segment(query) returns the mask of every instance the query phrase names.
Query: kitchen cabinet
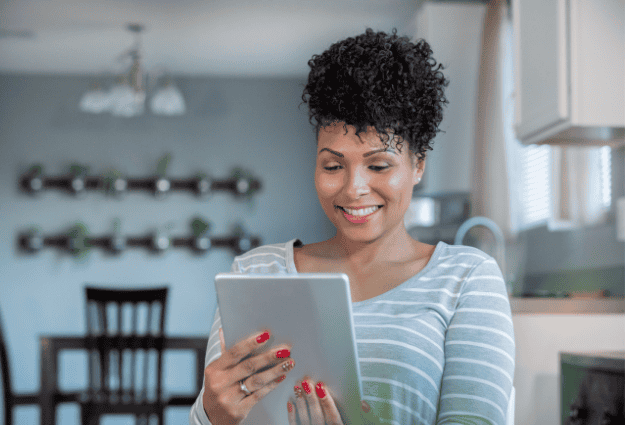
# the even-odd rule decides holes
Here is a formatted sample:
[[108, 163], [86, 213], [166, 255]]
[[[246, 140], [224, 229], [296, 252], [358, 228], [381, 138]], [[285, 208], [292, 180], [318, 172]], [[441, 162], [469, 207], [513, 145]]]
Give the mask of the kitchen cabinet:
[[512, 0], [515, 53], [515, 129], [517, 137], [523, 144], [606, 144], [624, 141], [625, 135], [625, 0]]

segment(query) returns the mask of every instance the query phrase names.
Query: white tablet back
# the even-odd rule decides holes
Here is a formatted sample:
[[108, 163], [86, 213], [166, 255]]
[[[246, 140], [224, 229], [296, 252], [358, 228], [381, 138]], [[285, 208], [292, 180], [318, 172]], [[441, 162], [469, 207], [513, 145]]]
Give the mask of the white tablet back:
[[265, 348], [282, 343], [292, 343], [291, 357], [295, 360], [295, 366], [282, 383], [253, 408], [243, 424], [268, 425], [288, 425], [286, 403], [293, 395], [293, 388], [297, 381], [307, 375], [313, 380], [323, 382], [332, 392], [345, 423], [359, 423], [362, 393], [351, 307], [351, 299], [348, 277], [344, 274], [249, 275], [227, 273], [216, 275], [215, 284], [226, 346], [230, 347], [242, 339], [265, 329], [271, 330], [271, 338]]

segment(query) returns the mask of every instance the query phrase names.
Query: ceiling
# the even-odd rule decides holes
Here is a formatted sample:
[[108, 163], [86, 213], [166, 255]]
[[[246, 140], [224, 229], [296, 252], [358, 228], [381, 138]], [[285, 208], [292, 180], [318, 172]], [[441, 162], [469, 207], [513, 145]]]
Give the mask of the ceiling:
[[0, 73], [107, 74], [119, 72], [128, 65], [128, 60], [121, 60], [120, 55], [134, 45], [135, 37], [127, 29], [128, 23], [140, 23], [145, 28], [141, 35], [142, 64], [149, 73], [168, 72], [176, 75], [263, 76], [305, 76], [308, 70], [307, 62], [313, 54], [320, 53], [337, 40], [363, 32], [368, 27], [389, 32], [394, 27], [402, 34], [414, 35], [414, 16], [422, 0], [204, 0], [0, 0]]

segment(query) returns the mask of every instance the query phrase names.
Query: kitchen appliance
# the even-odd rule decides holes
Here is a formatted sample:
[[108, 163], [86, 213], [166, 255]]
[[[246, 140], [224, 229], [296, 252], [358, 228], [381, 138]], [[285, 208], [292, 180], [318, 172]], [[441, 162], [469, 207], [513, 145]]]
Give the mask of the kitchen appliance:
[[[405, 215], [404, 220], [407, 230], [412, 237], [422, 242], [434, 245], [440, 241], [453, 245], [456, 234], [462, 223], [469, 219], [471, 208], [469, 192], [444, 192], [446, 193], [414, 194], [409, 207]], [[470, 235], [466, 236], [465, 242], [470, 242]]]
[[563, 425], [621, 425], [625, 423], [624, 404], [625, 368], [625, 351], [573, 353], [560, 352], [561, 374], [561, 417]]

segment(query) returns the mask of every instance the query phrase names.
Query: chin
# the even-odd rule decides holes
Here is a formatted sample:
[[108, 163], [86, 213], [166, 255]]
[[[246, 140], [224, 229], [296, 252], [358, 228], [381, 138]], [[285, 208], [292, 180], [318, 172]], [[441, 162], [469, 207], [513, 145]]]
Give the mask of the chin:
[[362, 243], [370, 243], [374, 242], [378, 240], [383, 236], [383, 232], [377, 231], [373, 231], [361, 229], [337, 229], [337, 234], [342, 236], [343, 239], [355, 242]]

